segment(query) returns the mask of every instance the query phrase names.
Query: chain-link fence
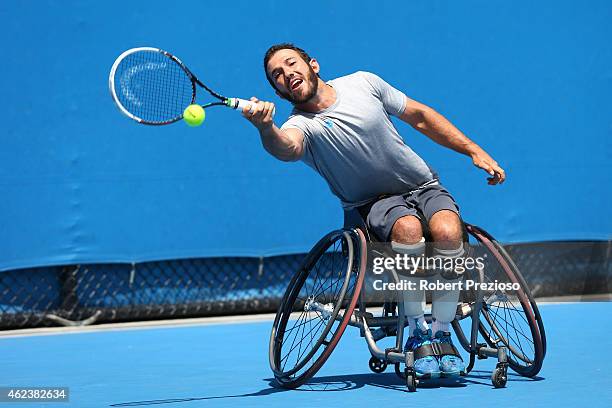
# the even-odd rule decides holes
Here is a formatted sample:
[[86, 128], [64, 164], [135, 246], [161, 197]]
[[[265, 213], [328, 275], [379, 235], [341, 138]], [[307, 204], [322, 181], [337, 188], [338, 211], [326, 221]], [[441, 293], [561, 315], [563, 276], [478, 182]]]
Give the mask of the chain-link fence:
[[[293, 274], [298, 270], [304, 254], [260, 258], [240, 257], [184, 259], [132, 264], [96, 264], [59, 266], [14, 270], [0, 273], [0, 329], [9, 329], [59, 325], [69, 325], [124, 321], [274, 312]], [[606, 242], [574, 242], [507, 245], [506, 248], [518, 266], [536, 297], [550, 296], [599, 294], [612, 292], [612, 241]]]

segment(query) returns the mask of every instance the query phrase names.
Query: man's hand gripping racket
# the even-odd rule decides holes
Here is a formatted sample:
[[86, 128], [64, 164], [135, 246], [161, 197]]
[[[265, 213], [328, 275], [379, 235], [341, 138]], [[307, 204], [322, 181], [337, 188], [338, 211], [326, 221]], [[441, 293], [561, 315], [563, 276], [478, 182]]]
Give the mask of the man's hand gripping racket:
[[248, 110], [243, 108], [243, 116], [247, 119], [261, 132], [272, 127], [274, 123], [273, 119], [275, 111], [275, 107], [273, 103], [260, 101], [257, 98], [253, 97], [251, 98], [252, 106]]
[[[184, 111], [187, 107], [196, 103], [196, 84], [204, 89], [219, 101], [206, 103], [200, 107], [224, 106], [243, 111], [244, 115], [255, 115], [262, 120], [270, 120], [275, 111], [273, 105], [271, 108], [263, 103], [237, 98], [227, 98], [209, 88], [194, 75], [178, 58], [167, 52], [160, 49], [148, 47], [141, 47], [127, 50], [118, 57], [112, 66], [109, 77], [109, 86], [112, 97], [122, 113], [139, 123], [150, 125], [162, 125], [174, 123], [182, 119]], [[263, 116], [264, 109], [268, 115]]]

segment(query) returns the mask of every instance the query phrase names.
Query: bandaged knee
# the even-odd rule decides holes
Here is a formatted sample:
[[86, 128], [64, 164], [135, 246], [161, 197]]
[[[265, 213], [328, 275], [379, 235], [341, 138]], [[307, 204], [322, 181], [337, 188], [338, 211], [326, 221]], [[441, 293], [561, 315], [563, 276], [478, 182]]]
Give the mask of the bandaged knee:
[[[404, 314], [409, 318], [415, 318], [419, 316], [424, 314], [425, 306], [425, 291], [418, 288], [418, 283], [417, 283], [412, 290], [406, 290], [402, 291], [404, 306]], [[403, 278], [404, 280], [413, 281], [417, 282], [419, 280], [416, 278]]]
[[[450, 285], [455, 289], [447, 290], [439, 290], [433, 291], [432, 298], [432, 312], [434, 335], [436, 330], [449, 331], [449, 323], [453, 321], [455, 317], [460, 294], [460, 290], [458, 285]], [[463, 255], [466, 254], [462, 245], [458, 248], [454, 249], [444, 249], [434, 248], [434, 257], [441, 260], [440, 279], [444, 279], [445, 283], [449, 283], [453, 284], [459, 282], [464, 272]]]
[[406, 276], [422, 275], [423, 273], [424, 259], [423, 259], [426, 249], [425, 239], [421, 238], [419, 242], [412, 244], [406, 244], [393, 241], [391, 243], [391, 247], [394, 252], [405, 257], [406, 262], [402, 262], [402, 269], [396, 269], [396, 272], [401, 275]]
[[420, 257], [425, 253], [426, 244], [425, 246], [425, 239], [421, 238], [419, 242], [412, 244], [407, 244], [394, 241], [391, 242], [391, 246], [394, 251], [401, 254], [407, 254], [405, 255]]
[[466, 253], [462, 244], [459, 248], [451, 249], [434, 248], [433, 253], [434, 263], [440, 275], [444, 278], [449, 280], [453, 280], [461, 277], [465, 271], [464, 259], [463, 256]]
[[[460, 295], [460, 289], [454, 289], [452, 290], [437, 290], [432, 292], [432, 317], [433, 321], [445, 326], [443, 331], [448, 331], [448, 324], [454, 320], [456, 315], [457, 307]], [[453, 282], [459, 282], [457, 280]]]
[[[402, 291], [404, 308], [404, 314], [408, 321], [410, 335], [414, 335], [415, 330], [417, 329], [421, 331], [427, 331], [429, 327], [424, 317], [426, 299], [424, 290], [418, 289], [418, 285], [414, 290], [406, 290]], [[418, 280], [415, 278], [403, 278], [406, 280]]]
[[[397, 270], [400, 279], [410, 282], [414, 282], [415, 290], [406, 290], [402, 291], [404, 307], [404, 314], [409, 320], [412, 332], [414, 322], [421, 330], [426, 329], [426, 324], [423, 317], [425, 308], [425, 291], [420, 289], [418, 283], [419, 279], [413, 275], [414, 269], [410, 270]], [[392, 250], [399, 254], [406, 255], [416, 260], [423, 257], [426, 247], [424, 237], [419, 242], [412, 244], [406, 244], [393, 241], [391, 243]]]

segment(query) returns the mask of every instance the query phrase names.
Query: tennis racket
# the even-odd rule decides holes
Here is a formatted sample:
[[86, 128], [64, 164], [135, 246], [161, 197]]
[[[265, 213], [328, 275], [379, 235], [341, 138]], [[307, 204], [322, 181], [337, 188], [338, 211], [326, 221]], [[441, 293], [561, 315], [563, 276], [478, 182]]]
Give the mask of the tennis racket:
[[252, 106], [254, 102], [238, 98], [227, 98], [212, 90], [203, 83], [175, 56], [166, 51], [157, 48], [147, 47], [140, 47], [127, 50], [118, 57], [112, 66], [109, 76], [109, 86], [112, 98], [123, 114], [139, 123], [149, 125], [164, 125], [176, 122], [183, 118], [183, 113], [186, 107], [196, 103], [196, 85], [206, 90], [212, 96], [218, 100], [201, 105], [203, 109], [214, 106], [223, 106], [241, 110], [248, 105]]

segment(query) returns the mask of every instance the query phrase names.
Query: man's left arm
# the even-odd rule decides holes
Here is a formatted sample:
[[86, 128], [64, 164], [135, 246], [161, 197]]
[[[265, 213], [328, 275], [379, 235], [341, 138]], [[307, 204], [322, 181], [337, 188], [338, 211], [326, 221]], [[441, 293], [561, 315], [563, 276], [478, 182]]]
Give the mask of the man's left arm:
[[404, 121], [439, 144], [471, 157], [474, 165], [484, 170], [491, 176], [488, 180], [489, 184], [494, 185], [499, 183], [503, 183], [506, 177], [504, 171], [493, 158], [480, 147], [466, 136], [443, 116], [428, 106], [420, 103], [407, 97], [404, 110], [399, 119]]

